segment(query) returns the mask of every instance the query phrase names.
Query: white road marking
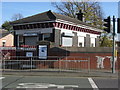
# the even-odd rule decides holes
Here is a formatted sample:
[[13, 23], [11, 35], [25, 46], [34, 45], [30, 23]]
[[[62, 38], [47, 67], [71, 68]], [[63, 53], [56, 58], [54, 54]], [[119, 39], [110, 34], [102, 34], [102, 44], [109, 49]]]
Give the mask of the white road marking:
[[63, 88], [67, 87], [74, 88], [78, 88], [80, 86], [74, 85], [58, 85], [46, 83], [19, 83], [17, 87], [15, 88], [53, 88], [51, 87], [56, 88]]
[[22, 87], [19, 86], [15, 88], [47, 88], [49, 87], [44, 87], [46, 86], [42, 87], [28, 87], [30, 86]]
[[64, 86], [59, 85], [59, 86], [56, 87], [58, 88], [63, 88], [64, 90]]
[[0, 79], [4, 79], [6, 77], [0, 77]]
[[93, 80], [92, 78], [88, 78], [88, 80], [90, 83], [93, 89], [98, 90], [99, 90], [97, 86]]

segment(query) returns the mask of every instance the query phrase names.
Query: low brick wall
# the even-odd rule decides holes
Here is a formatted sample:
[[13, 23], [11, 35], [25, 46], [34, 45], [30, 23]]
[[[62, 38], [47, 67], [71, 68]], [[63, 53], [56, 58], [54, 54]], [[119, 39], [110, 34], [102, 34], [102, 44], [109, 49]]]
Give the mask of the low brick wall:
[[[110, 59], [105, 56], [112, 56], [112, 48], [104, 47], [106, 48], [95, 47], [97, 48], [83, 48], [67, 47], [52, 47], [54, 48], [49, 48], [48, 51], [48, 56], [56, 56], [56, 57], [51, 59], [51, 58], [48, 57], [48, 60], [58, 60], [59, 57], [59, 61], [48, 62], [44, 63], [42, 62], [36, 63], [37, 68], [67, 68], [65, 69], [69, 68], [88, 69], [86, 68], [94, 69], [99, 69], [100, 67], [98, 68], [98, 60], [96, 56], [106, 57], [105, 58], [103, 61], [103, 68], [101, 69], [111, 69], [111, 64]], [[33, 55], [36, 56], [37, 56], [37, 51], [36, 49], [34, 50], [16, 50], [18, 51], [14, 50], [1, 50], [6, 54], [8, 52], [12, 53], [11, 54], [11, 56], [21, 56], [26, 57], [26, 52], [33, 52]], [[118, 70], [120, 67], [120, 48], [117, 48], [118, 51], [117, 56], [116, 66], [116, 70]], [[78, 62], [78, 60], [90, 60], [87, 62]], [[90, 66], [87, 64], [90, 63]], [[24, 59], [23, 57], [22, 61]], [[100, 63], [99, 67], [101, 65]], [[36, 59], [38, 59], [37, 57]], [[20, 58], [19, 60], [21, 60]], [[65, 61], [62, 61], [63, 60]], [[70, 61], [71, 60], [73, 61]]]
[[[84, 57], [88, 58], [88, 59], [90, 63], [90, 69], [98, 69], [101, 67], [98, 68], [97, 65], [98, 64], [97, 60], [98, 60], [96, 56], [98, 56], [105, 57], [104, 61], [103, 62], [103, 69], [111, 69], [111, 65], [110, 58], [109, 58], [105, 56], [112, 56], [112, 48], [104, 47], [106, 48], [99, 48], [101, 47], [97, 48], [69, 48], [71, 47], [63, 48], [59, 48], [56, 47], [49, 49], [49, 51], [48, 55], [51, 56], [65, 56], [61, 59], [66, 60], [76, 60], [73, 58], [78, 57]], [[117, 71], [120, 67], [120, 48], [117, 48], [118, 51], [117, 56], [117, 60], [115, 64], [116, 64], [115, 67], [116, 65], [116, 69]], [[82, 68], [84, 68], [82, 67], [87, 68], [89, 67], [85, 67], [84, 66], [80, 67], [82, 65], [87, 65], [83, 62], [79, 63], [81, 64], [77, 64], [73, 63], [74, 64], [76, 65], [73, 65], [74, 66], [80, 68], [78, 67]], [[69, 63], [68, 64], [68, 68], [72, 68], [72, 67], [72, 63]], [[65, 67], [65, 62], [62, 62], [62, 67]]]

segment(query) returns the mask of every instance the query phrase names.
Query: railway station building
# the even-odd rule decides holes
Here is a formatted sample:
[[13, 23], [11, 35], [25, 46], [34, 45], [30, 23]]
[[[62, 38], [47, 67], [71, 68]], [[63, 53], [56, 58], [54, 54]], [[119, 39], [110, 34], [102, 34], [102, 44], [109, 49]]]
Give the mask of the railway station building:
[[55, 13], [50, 10], [45, 12], [31, 16], [15, 21], [14, 21], [11, 23], [15, 32], [14, 43], [16, 47], [20, 47], [21, 45], [25, 45], [36, 46], [39, 41], [46, 41], [50, 42], [53, 46], [58, 47], [99, 47], [99, 37], [102, 31], [102, 30], [90, 25], [85, 23], [81, 21], [76, 18], [73, 18], [56, 13]]

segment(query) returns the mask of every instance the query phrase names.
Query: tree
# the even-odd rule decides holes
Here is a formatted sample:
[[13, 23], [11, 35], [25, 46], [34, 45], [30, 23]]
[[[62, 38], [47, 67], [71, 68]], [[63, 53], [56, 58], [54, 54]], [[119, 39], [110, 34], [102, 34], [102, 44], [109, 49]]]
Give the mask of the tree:
[[12, 21], [15, 21], [23, 18], [23, 15], [19, 13], [15, 14], [12, 16]]
[[2, 25], [2, 29], [8, 30], [8, 31], [12, 30], [12, 26], [11, 26], [9, 21], [5, 21]]
[[18, 14], [14, 14], [12, 17], [12, 20], [11, 21], [5, 21], [1, 26], [2, 29], [5, 29], [9, 31], [12, 30], [12, 25], [11, 27], [10, 22], [13, 21], [18, 20], [23, 18], [23, 15], [19, 13]]
[[101, 9], [101, 7], [99, 3], [94, 1], [94, 2], [89, 1], [91, 0], [86, 0], [86, 3], [85, 1], [77, 2], [74, 0], [66, 0], [66, 2], [62, 2], [58, 3], [56, 2], [52, 2], [52, 5], [57, 9], [58, 13], [62, 14], [63, 15], [70, 16], [68, 17], [76, 18], [76, 13], [80, 11], [80, 10], [82, 11], [84, 15], [83, 14], [84, 22], [85, 22], [92, 25], [96, 26], [100, 28], [102, 28], [103, 24], [103, 20], [102, 22], [103, 16], [102, 17], [103, 13]]
[[105, 34], [101, 36], [100, 39], [100, 47], [112, 47], [112, 44], [113, 42], [108, 35], [109, 34], [103, 33]]

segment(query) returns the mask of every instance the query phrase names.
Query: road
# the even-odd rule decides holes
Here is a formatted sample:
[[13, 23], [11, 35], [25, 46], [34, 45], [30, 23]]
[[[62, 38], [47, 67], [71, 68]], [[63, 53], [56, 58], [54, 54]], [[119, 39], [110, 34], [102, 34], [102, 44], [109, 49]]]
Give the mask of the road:
[[[96, 90], [98, 90], [102, 88], [109, 88], [113, 90], [115, 90], [112, 88], [116, 88], [116, 90], [117, 90], [118, 86], [118, 79], [116, 78], [111, 78], [95, 77], [94, 78], [88, 77], [61, 77], [55, 76], [57, 77], [49, 76], [21, 76], [7, 75], [3, 75], [0, 79], [2, 82], [2, 86], [3, 90], [5, 89], [3, 88], [50, 88], [50, 90], [59, 90], [63, 89], [68, 90], [74, 90], [71, 88], [75, 88], [77, 90], [84, 88], [90, 88], [88, 89], [96, 88]], [[41, 90], [45, 90], [43, 89], [38, 89]]]

